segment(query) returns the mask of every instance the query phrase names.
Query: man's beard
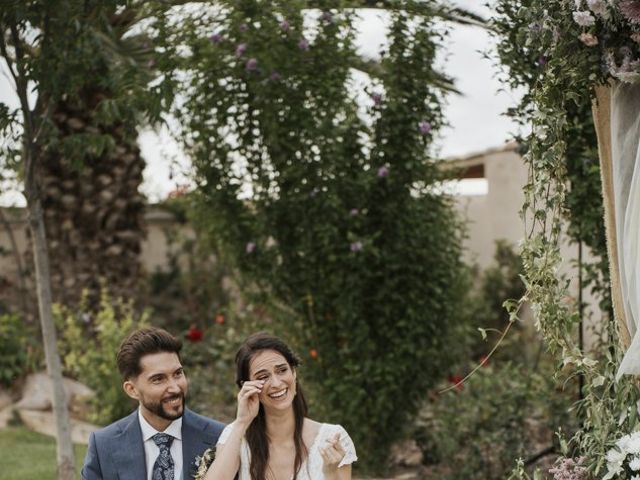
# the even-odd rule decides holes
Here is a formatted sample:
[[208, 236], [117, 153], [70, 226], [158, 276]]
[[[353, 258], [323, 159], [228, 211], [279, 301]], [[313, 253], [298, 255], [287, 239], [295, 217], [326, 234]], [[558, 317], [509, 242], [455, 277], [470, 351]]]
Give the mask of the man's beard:
[[184, 393], [180, 393], [171, 397], [166, 398], [163, 400], [172, 400], [178, 397], [182, 399], [182, 408], [179, 413], [176, 414], [168, 412], [164, 409], [163, 401], [157, 402], [148, 403], [143, 401], [142, 403], [145, 408], [149, 411], [161, 418], [172, 421], [180, 418], [183, 414], [186, 406]]

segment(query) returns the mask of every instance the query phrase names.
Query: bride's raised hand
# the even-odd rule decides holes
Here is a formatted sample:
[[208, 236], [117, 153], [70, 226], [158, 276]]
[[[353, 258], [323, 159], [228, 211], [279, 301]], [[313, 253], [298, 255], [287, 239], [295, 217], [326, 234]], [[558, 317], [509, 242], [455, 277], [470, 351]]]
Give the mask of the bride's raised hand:
[[237, 397], [238, 399], [238, 403], [236, 421], [249, 425], [257, 415], [259, 410], [259, 395], [261, 392], [265, 382], [258, 380], [256, 381], [248, 381], [244, 382]]
[[346, 453], [340, 442], [340, 433], [336, 433], [332, 438], [327, 441], [324, 447], [319, 450], [323, 459], [323, 472], [327, 478], [335, 478], [339, 465]]

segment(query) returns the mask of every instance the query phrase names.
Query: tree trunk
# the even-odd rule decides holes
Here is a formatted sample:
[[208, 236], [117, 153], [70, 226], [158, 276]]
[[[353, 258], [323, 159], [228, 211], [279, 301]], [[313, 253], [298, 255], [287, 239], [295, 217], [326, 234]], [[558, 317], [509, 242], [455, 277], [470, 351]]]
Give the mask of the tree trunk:
[[71, 430], [66, 397], [64, 389], [61, 364], [57, 348], [57, 338], [52, 311], [51, 288], [49, 268], [49, 263], [42, 209], [39, 198], [28, 193], [29, 228], [32, 236], [34, 260], [35, 265], [37, 294], [47, 369], [50, 376], [53, 389], [53, 409], [56, 422], [58, 480], [73, 480], [75, 476], [75, 466], [73, 446], [71, 439]]
[[140, 283], [141, 274], [140, 253], [145, 234], [144, 215], [145, 200], [139, 191], [145, 163], [136, 144], [137, 126], [120, 122], [107, 126], [94, 124], [95, 110], [99, 102], [108, 96], [108, 92], [93, 88], [88, 88], [79, 95], [80, 100], [58, 102], [51, 117], [62, 139], [84, 133], [93, 133], [111, 136], [115, 144], [115, 149], [96, 157], [86, 158], [81, 166], [75, 165], [60, 150], [50, 149], [40, 167], [39, 174], [42, 181], [41, 197], [49, 248], [53, 300], [68, 305], [77, 304], [82, 294], [86, 294], [87, 307], [94, 309], [98, 307], [102, 285], [106, 285], [112, 295], [136, 299]]

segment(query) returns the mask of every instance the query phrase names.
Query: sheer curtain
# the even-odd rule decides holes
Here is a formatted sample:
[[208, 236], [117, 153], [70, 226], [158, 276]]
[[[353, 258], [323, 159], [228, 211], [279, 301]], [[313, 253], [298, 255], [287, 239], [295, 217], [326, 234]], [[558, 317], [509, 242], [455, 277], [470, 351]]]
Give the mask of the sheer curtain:
[[620, 323], [621, 339], [628, 348], [617, 373], [618, 378], [624, 374], [640, 375], [640, 177], [640, 85], [616, 82], [609, 89], [601, 88], [597, 91], [598, 105], [593, 109], [598, 136], [602, 174], [609, 255], [615, 316]]

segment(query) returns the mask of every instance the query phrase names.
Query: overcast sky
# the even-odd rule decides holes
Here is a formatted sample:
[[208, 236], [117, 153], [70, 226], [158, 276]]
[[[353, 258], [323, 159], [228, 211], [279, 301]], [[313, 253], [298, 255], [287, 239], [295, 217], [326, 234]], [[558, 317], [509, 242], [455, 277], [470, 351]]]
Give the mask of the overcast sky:
[[[446, 50], [439, 62], [439, 69], [455, 79], [456, 86], [463, 94], [450, 96], [444, 114], [451, 126], [442, 131], [437, 146], [442, 157], [461, 156], [499, 146], [506, 142], [516, 126], [502, 114], [517, 102], [517, 95], [512, 92], [504, 92], [496, 77], [496, 69], [489, 60], [483, 58], [482, 52], [490, 50], [492, 46], [489, 35], [479, 27], [453, 26], [446, 40]], [[148, 164], [144, 174], [143, 192], [153, 201], [163, 198], [179, 184], [185, 184], [187, 179], [179, 172], [188, 170], [188, 162], [181, 154], [178, 148], [165, 131], [156, 132], [146, 131], [141, 134], [140, 143], [143, 154]], [[360, 35], [358, 39], [359, 48], [365, 55], [376, 56], [384, 39], [385, 19], [379, 12], [368, 10], [361, 12]], [[11, 86], [3, 74], [0, 78], [0, 101], [15, 105], [15, 98]], [[492, 12], [475, 0], [457, 0], [458, 5], [488, 17]], [[9, 196], [0, 194], [0, 203], [23, 203], [16, 194]]]

